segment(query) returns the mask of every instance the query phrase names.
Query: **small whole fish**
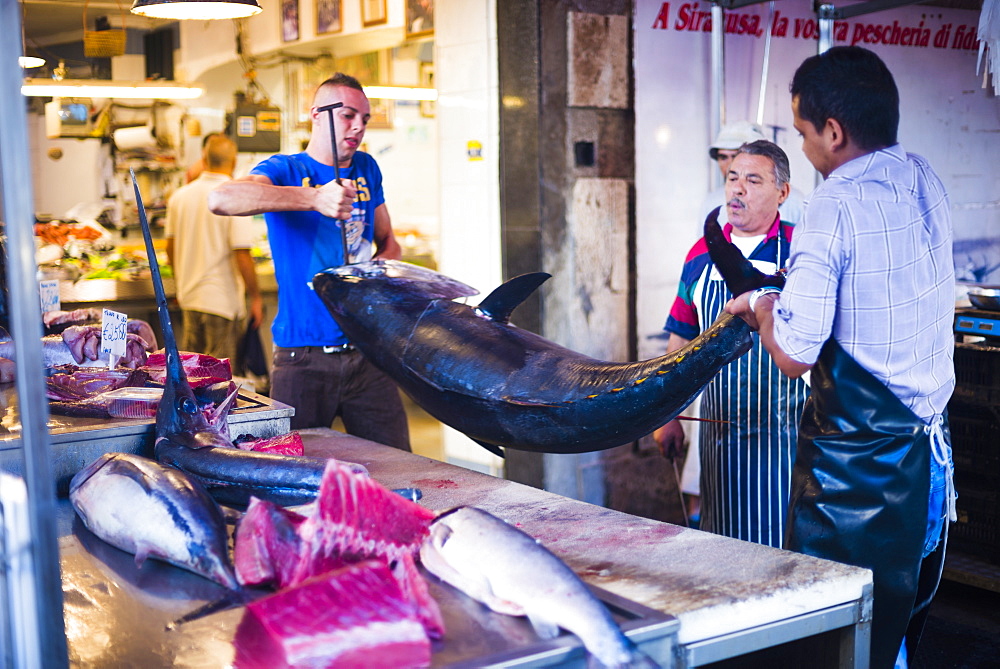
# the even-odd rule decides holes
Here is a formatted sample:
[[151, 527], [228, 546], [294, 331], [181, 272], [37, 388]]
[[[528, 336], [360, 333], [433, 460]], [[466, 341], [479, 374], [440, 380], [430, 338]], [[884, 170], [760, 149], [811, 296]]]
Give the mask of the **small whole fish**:
[[440, 514], [432, 523], [420, 551], [421, 562], [431, 573], [498, 613], [528, 617], [538, 635], [544, 638], [554, 638], [560, 627], [575, 634], [594, 657], [607, 667], [636, 666], [657, 666], [625, 637], [604, 605], [565, 563], [529, 535], [483, 510], [473, 507], [459, 507]]
[[134, 555], [137, 568], [148, 558], [155, 558], [193, 572], [233, 590], [239, 589], [228, 554], [228, 535], [223, 512], [202, 486], [176, 469], [137, 455], [124, 453], [106, 453], [77, 473], [71, 480], [69, 498], [74, 508], [89, 530], [107, 543]]

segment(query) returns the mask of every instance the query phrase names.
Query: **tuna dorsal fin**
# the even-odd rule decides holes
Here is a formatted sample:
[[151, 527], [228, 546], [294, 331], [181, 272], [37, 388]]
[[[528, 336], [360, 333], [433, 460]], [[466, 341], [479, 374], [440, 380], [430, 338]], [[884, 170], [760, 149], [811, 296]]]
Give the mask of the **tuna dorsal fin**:
[[549, 273], [539, 272], [533, 272], [515, 277], [502, 284], [489, 294], [479, 305], [479, 310], [487, 315], [491, 320], [506, 323], [509, 319], [511, 312], [520, 304], [545, 281], [551, 277]]

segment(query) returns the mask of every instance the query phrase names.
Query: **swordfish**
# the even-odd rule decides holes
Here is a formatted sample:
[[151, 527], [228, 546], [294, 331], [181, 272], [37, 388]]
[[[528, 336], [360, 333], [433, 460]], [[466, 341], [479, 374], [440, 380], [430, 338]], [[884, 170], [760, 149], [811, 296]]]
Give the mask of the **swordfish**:
[[[161, 276], [139, 188], [133, 173], [132, 180], [149, 262], [166, 354], [166, 375], [164, 391], [156, 413], [154, 453], [156, 460], [178, 468], [202, 484], [217, 501], [228, 504], [247, 505], [252, 495], [283, 505], [309, 503], [316, 497], [328, 459], [308, 456], [292, 456], [238, 449], [200, 407], [184, 372], [173, 329]], [[363, 466], [347, 464], [359, 473], [367, 474]]]
[[550, 453], [577, 453], [607, 449], [637, 440], [678, 415], [722, 367], [744, 354], [751, 346], [750, 329], [742, 320], [725, 314], [684, 348], [664, 356], [640, 362], [608, 362], [590, 358], [509, 323], [510, 312], [550, 276], [544, 273], [525, 274], [502, 284], [476, 307], [456, 302], [455, 298], [477, 295], [476, 289], [432, 270], [393, 260], [376, 260], [322, 270], [313, 278], [313, 287], [351, 342], [432, 416], [463, 433], [488, 450], [502, 456], [504, 448]]

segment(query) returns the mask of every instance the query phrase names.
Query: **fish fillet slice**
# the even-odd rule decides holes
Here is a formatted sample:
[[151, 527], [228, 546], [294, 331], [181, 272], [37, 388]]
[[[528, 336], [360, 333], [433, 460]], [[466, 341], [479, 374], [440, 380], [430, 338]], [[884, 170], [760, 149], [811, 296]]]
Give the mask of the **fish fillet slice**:
[[314, 514], [303, 523], [299, 530], [302, 541], [299, 563], [291, 584], [299, 583], [332, 567], [331, 562], [342, 558], [355, 560], [372, 557], [382, 557], [388, 562], [416, 552], [427, 533], [430, 522], [436, 516], [433, 512], [392, 492], [371, 479], [360, 476], [343, 464], [331, 461], [326, 465]]
[[418, 618], [416, 607], [404, 597], [399, 585], [387, 566], [377, 561], [365, 561], [316, 578], [248, 605], [236, 633], [235, 643], [236, 651], [235, 666], [240, 669], [296, 667], [337, 667], [341, 669], [368, 667], [429, 667], [431, 656], [430, 643]]
[[306, 517], [264, 500], [252, 497], [245, 513], [241, 519], [235, 533], [233, 554], [237, 577], [242, 585], [257, 585], [277, 583], [280, 588], [290, 582], [298, 557], [301, 541], [296, 531]]

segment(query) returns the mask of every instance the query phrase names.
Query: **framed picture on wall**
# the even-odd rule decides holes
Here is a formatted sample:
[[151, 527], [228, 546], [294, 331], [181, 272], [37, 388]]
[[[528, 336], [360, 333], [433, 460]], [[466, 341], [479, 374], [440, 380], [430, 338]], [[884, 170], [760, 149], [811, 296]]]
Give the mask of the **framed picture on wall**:
[[299, 5], [298, 0], [282, 0], [281, 4], [282, 20], [282, 41], [287, 42], [294, 41], [299, 39]]
[[316, 0], [316, 34], [323, 34], [340, 32], [342, 28], [341, 8], [342, 0]]
[[434, 0], [406, 0], [406, 13], [405, 17], [406, 33], [407, 38], [433, 34]]
[[387, 9], [386, 0], [361, 0], [361, 13], [363, 26], [367, 27], [385, 23], [387, 22]]
[[[435, 84], [434, 79], [434, 67], [433, 63], [420, 63], [420, 86], [427, 88], [434, 88]], [[434, 117], [436, 110], [436, 103], [433, 101], [420, 101], [420, 114], [424, 117]]]
[[371, 115], [367, 125], [369, 129], [393, 129], [394, 101], [392, 100], [374, 98], [369, 100], [370, 103]]

